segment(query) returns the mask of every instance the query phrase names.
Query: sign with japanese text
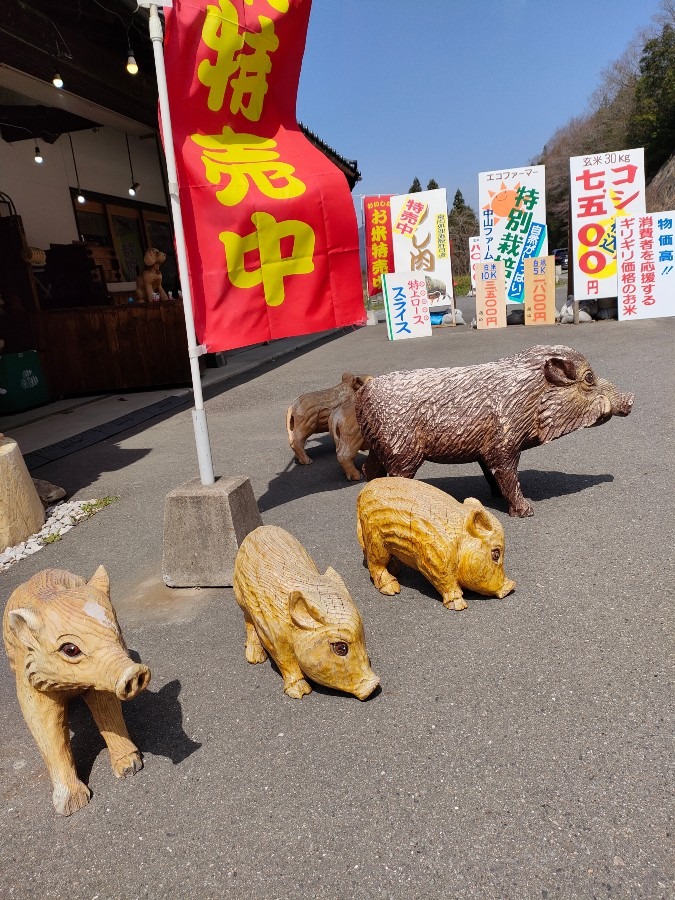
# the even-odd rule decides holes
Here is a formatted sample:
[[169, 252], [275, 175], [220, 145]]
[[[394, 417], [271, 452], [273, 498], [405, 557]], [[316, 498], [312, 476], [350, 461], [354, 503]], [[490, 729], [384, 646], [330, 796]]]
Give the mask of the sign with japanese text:
[[448, 229], [446, 189], [435, 190], [391, 196], [390, 203], [395, 272], [416, 272], [434, 280], [431, 308], [452, 305], [454, 296], [451, 261], [451, 251]]
[[477, 269], [476, 312], [477, 328], [481, 329], [506, 327], [506, 305], [504, 267], [503, 260], [498, 261], [482, 262]]
[[546, 223], [545, 184], [545, 166], [526, 166], [479, 173], [479, 217], [482, 262], [503, 261], [507, 303], [522, 303], [524, 299], [524, 259], [548, 254], [548, 239]]
[[421, 272], [386, 273], [382, 277], [388, 335], [390, 340], [395, 340], [418, 337], [431, 336], [432, 332], [425, 277]]
[[166, 10], [165, 63], [197, 338], [210, 351], [225, 350], [279, 338], [365, 322], [356, 217], [347, 181], [342, 173], [306, 139], [297, 124], [295, 105], [311, 0], [189, 0], [174, 0], [173, 10]]
[[617, 297], [616, 217], [641, 214], [646, 212], [644, 158], [643, 148], [629, 150], [574, 157], [570, 158], [570, 179], [572, 246], [572, 258], [575, 299]]
[[525, 259], [525, 280], [524, 319], [525, 325], [555, 324], [555, 258], [551, 256], [544, 256]]
[[390, 210], [390, 195], [379, 195], [377, 196], [364, 196], [363, 201], [363, 216], [367, 274], [368, 296], [372, 296], [382, 291], [382, 274], [394, 271], [394, 265]]
[[476, 288], [476, 272], [481, 260], [480, 237], [479, 235], [469, 237], [469, 258], [471, 285], [472, 290], [475, 292]]
[[618, 229], [617, 257], [618, 271], [618, 317], [620, 321], [668, 316], [675, 316], [675, 210], [634, 216], [617, 217]]

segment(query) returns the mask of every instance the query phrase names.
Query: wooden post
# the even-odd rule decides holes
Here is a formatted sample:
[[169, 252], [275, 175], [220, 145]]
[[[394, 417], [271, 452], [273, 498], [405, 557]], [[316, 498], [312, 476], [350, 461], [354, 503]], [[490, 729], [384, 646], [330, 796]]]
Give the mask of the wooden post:
[[41, 529], [45, 521], [45, 514], [43, 505], [31, 478], [17, 443], [10, 438], [0, 435], [0, 551], [18, 544]]

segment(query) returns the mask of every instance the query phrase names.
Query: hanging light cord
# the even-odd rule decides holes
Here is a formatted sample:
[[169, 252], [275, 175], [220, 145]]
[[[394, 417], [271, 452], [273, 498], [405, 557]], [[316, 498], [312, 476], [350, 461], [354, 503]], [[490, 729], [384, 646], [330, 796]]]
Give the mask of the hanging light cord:
[[132, 187], [135, 182], [134, 174], [133, 169], [130, 151], [128, 136], [126, 133], [125, 136], [127, 149], [130, 168]]
[[71, 150], [74, 166], [75, 171], [78, 190], [81, 190], [75, 156], [74, 151], [71, 134], [68, 132], [69, 143], [70, 141]]

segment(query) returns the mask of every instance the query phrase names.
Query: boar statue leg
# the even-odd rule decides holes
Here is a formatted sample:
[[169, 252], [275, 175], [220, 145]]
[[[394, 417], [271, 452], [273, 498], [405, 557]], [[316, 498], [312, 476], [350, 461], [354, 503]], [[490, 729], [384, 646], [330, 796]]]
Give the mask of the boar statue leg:
[[369, 481], [379, 477], [385, 477], [387, 472], [381, 460], [377, 454], [373, 449], [370, 449], [362, 467], [362, 472], [366, 479]]
[[295, 455], [296, 460], [299, 464], [308, 465], [312, 463], [312, 459], [309, 457], [304, 448], [305, 442], [309, 435], [305, 435], [294, 430], [293, 435], [293, 440], [290, 445]]
[[378, 539], [378, 535], [374, 534], [364, 549], [364, 559], [369, 570], [374, 585], [383, 595], [392, 596], [400, 593], [401, 587], [395, 575], [400, 567], [396, 565], [398, 561], [393, 558], [382, 540]]
[[69, 816], [89, 803], [91, 794], [89, 788], [78, 778], [71, 749], [68, 719], [68, 706], [66, 697], [37, 691], [24, 682], [22, 678], [17, 678], [17, 694], [22, 712], [44, 760], [53, 786], [53, 804], [57, 813], [64, 816]]
[[89, 689], [83, 696], [91, 712], [97, 726], [109, 750], [112, 768], [114, 775], [119, 778], [133, 775], [144, 767], [141, 755], [137, 748], [130, 739], [123, 716], [121, 702], [115, 695], [109, 692]]
[[515, 517], [528, 517], [533, 515], [533, 509], [523, 495], [518, 476], [518, 466], [520, 453], [514, 458], [490, 468], [499, 487], [501, 494], [509, 503], [509, 515]]
[[338, 445], [337, 454], [337, 459], [345, 474], [348, 480], [353, 481], [361, 480], [361, 473], [354, 464], [354, 459], [356, 454], [352, 452], [349, 448], [343, 448]]
[[293, 652], [289, 650], [289, 654], [283, 660], [279, 659], [275, 659], [283, 679], [284, 691], [289, 697], [296, 699], [300, 699], [305, 695], [311, 693], [312, 689], [308, 682], [306, 681], [303, 673], [294, 657]]
[[478, 461], [485, 478], [489, 485], [492, 497], [501, 497], [502, 494], [498, 483], [492, 472], [485, 462], [480, 459]]
[[450, 579], [446, 579], [442, 584], [435, 585], [441, 594], [443, 604], [446, 609], [459, 611], [467, 608], [467, 603], [463, 596], [462, 588], [454, 578]]
[[245, 650], [245, 655], [248, 662], [252, 664], [262, 663], [267, 660], [268, 654], [264, 648], [252, 621], [246, 612], [245, 614], [246, 639]]

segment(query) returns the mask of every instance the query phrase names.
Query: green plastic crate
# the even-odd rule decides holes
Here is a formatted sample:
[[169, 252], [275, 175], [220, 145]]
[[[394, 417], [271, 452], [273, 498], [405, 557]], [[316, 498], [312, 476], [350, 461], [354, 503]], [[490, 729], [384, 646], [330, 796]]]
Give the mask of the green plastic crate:
[[39, 357], [37, 351], [25, 351], [20, 353], [9, 354], [0, 356], [0, 387], [5, 393], [0, 392], [0, 414], [11, 414], [35, 407], [49, 402], [49, 395]]

